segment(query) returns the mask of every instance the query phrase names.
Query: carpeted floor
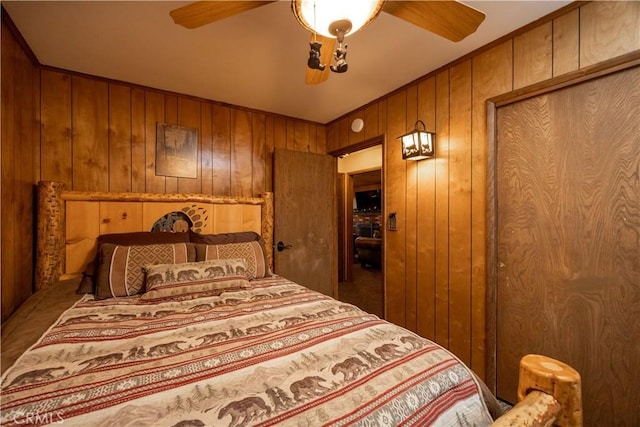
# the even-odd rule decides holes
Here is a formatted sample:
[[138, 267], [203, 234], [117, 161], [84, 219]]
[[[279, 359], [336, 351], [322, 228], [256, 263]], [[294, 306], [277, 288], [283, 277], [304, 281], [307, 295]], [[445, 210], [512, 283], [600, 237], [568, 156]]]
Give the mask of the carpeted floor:
[[338, 298], [341, 301], [351, 303], [368, 312], [376, 315], [381, 318], [384, 318], [383, 289], [383, 284], [382, 273], [380, 269], [368, 268], [361, 267], [360, 264], [353, 264], [353, 281], [339, 283]]
[[498, 402], [504, 412], [506, 412], [512, 408], [513, 406], [511, 404], [500, 399], [498, 399]]

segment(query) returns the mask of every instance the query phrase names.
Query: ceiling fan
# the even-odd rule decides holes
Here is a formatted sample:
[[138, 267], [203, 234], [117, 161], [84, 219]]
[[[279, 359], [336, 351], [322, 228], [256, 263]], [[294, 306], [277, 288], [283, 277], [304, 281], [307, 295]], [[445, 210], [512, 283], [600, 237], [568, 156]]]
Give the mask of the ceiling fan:
[[[327, 79], [330, 71], [341, 73], [347, 71], [348, 65], [346, 61], [347, 46], [343, 39], [347, 36], [354, 33], [374, 20], [380, 12], [385, 12], [455, 42], [460, 41], [475, 31], [485, 18], [483, 13], [469, 6], [454, 0], [419, 1], [383, 0], [291, 0], [291, 7], [293, 14], [301, 25], [312, 32], [305, 82], [309, 84], [321, 83]], [[243, 1], [219, 0], [217, 1], [200, 1], [172, 10], [170, 14], [176, 24], [192, 29], [236, 15], [252, 9], [272, 3], [274, 1]], [[333, 60], [334, 64], [327, 66]]]

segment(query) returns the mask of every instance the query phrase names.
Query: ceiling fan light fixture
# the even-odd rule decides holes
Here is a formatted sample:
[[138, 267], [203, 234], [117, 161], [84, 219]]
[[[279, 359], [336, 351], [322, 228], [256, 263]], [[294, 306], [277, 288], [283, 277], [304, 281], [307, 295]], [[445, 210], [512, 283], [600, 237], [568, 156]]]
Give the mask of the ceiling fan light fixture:
[[292, 10], [297, 20], [302, 26], [315, 33], [328, 37], [332, 37], [337, 38], [336, 34], [331, 32], [332, 24], [338, 21], [350, 21], [351, 27], [347, 34], [352, 34], [365, 26], [375, 18], [382, 9], [385, 0], [292, 0]]

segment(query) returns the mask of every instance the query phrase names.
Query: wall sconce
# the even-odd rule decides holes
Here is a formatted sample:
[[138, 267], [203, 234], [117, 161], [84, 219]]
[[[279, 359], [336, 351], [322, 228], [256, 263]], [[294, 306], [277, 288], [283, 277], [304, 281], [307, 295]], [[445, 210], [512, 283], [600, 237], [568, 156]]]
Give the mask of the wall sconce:
[[[402, 151], [403, 159], [408, 160], [421, 160], [435, 156], [434, 149], [435, 133], [426, 131], [426, 127], [423, 121], [417, 120], [414, 130], [397, 138], [402, 141]], [[421, 124], [422, 130], [420, 127]]]

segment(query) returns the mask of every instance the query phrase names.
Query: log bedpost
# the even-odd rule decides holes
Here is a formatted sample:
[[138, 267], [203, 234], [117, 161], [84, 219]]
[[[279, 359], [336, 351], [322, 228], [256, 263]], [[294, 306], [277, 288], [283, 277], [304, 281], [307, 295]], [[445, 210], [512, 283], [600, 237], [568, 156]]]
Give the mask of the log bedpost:
[[46, 287], [57, 280], [64, 271], [65, 261], [65, 203], [61, 196], [65, 185], [59, 182], [45, 181], [40, 181], [37, 186], [38, 211], [37, 216], [37, 235], [35, 285], [36, 291]]
[[265, 242], [265, 249], [267, 253], [267, 261], [272, 272], [274, 268], [273, 256], [274, 238], [273, 234], [274, 230], [274, 215], [273, 192], [267, 192], [262, 195], [264, 202], [261, 212], [261, 234]]
[[518, 392], [518, 403], [493, 423], [491, 427], [548, 427], [552, 426], [565, 427], [582, 427], [583, 423], [582, 413], [581, 380], [579, 373], [567, 364], [545, 356], [533, 354], [523, 356], [520, 362]]
[[518, 399], [521, 400], [533, 390], [538, 390], [553, 396], [561, 406], [561, 410], [554, 425], [563, 427], [568, 426], [574, 427], [583, 425], [581, 385], [581, 375], [570, 366], [560, 361], [545, 356], [534, 354], [530, 354], [523, 357], [520, 362], [518, 392]]

